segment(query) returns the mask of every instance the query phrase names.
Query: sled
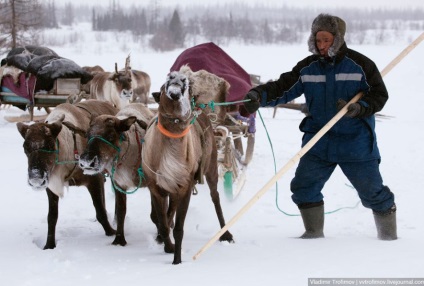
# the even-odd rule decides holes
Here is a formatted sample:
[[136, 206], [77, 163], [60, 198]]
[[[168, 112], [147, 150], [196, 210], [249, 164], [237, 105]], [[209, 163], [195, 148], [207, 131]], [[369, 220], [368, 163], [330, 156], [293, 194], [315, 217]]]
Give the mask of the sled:
[[[48, 114], [50, 108], [55, 107], [60, 104], [67, 102], [73, 103], [77, 100], [83, 97], [88, 97], [83, 90], [82, 85], [87, 83], [92, 78], [91, 74], [84, 70], [71, 60], [59, 56], [49, 48], [29, 45], [12, 49], [2, 61], [2, 65], [0, 68], [0, 81], [1, 85], [0, 94], [0, 104], [9, 104], [29, 112], [29, 116], [24, 116], [25, 120], [28, 117], [30, 121], [34, 121], [34, 108], [45, 109]], [[17, 121], [23, 118], [17, 118], [7, 117], [6, 120]]]
[[224, 122], [218, 124], [211, 120], [214, 130], [218, 153], [218, 157], [219, 179], [222, 183], [225, 196], [231, 201], [238, 196], [244, 186], [246, 179], [246, 170], [253, 156], [255, 140], [255, 118], [256, 114], [249, 114], [244, 108], [242, 101], [247, 92], [255, 85], [260, 83], [260, 75], [249, 74], [228, 55], [223, 50], [213, 43], [206, 43], [195, 46], [184, 51], [178, 56], [170, 71], [178, 71], [183, 65], [188, 65], [193, 72], [204, 70], [226, 80], [230, 85], [229, 91], [225, 103], [240, 102], [236, 104], [231, 104], [226, 107], [225, 118]]

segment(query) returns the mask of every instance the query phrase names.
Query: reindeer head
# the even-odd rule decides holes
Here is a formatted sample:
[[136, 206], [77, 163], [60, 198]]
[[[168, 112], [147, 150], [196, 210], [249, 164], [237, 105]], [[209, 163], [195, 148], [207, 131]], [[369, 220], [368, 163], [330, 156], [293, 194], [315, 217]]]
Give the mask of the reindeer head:
[[132, 79], [132, 73], [130, 63], [130, 56], [128, 56], [126, 60], [125, 67], [125, 69], [123, 70], [118, 71], [118, 67], [116, 62], [115, 65], [115, 71], [110, 78], [110, 80], [113, 80], [116, 85], [118, 93], [123, 100], [132, 100], [133, 96]]
[[114, 116], [108, 115], [101, 115], [93, 119], [87, 132], [88, 142], [87, 147], [81, 155], [79, 161], [80, 168], [84, 170], [84, 174], [92, 175], [103, 172], [106, 168], [110, 170], [114, 160], [120, 151], [120, 144], [123, 139], [123, 132], [127, 131], [136, 120], [136, 116], [131, 116], [124, 119], [120, 119]]
[[190, 84], [189, 80], [185, 74], [174, 71], [169, 74], [165, 83], [161, 88], [161, 92], [158, 99], [159, 107], [159, 112], [165, 116], [182, 120], [186, 120], [191, 114], [191, 107]]
[[42, 190], [48, 187], [50, 174], [55, 164], [55, 157], [58, 156], [56, 145], [58, 135], [62, 128], [63, 115], [60, 119], [51, 123], [42, 123], [40, 122], [29, 125], [22, 123], [17, 123], [17, 128], [24, 139], [24, 143], [23, 145], [24, 151], [28, 159], [28, 184], [35, 190]]

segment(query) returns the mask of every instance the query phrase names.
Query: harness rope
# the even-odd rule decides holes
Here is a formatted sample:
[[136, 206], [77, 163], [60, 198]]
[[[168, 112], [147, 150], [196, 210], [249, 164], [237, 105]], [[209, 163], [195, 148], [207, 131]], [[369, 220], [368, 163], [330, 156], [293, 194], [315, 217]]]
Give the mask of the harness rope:
[[[214, 107], [217, 106], [221, 105], [223, 106], [235, 104], [251, 101], [251, 99], [247, 99], [243, 100], [230, 102], [226, 102], [216, 103], [212, 101], [206, 104], [198, 104], [198, 108], [199, 107], [203, 109], [207, 107], [208, 105], [211, 109], [213, 113], [214, 111]], [[275, 175], [277, 172], [275, 155], [271, 139], [270, 138], [269, 133], [266, 127], [265, 123], [259, 110], [258, 109], [258, 113], [265, 130], [269, 141], [273, 158], [274, 164], [274, 169]], [[281, 209], [278, 203], [278, 194], [279, 196], [278, 187], [278, 182], [276, 182], [276, 196], [275, 200], [277, 209], [284, 214], [288, 216], [300, 216], [300, 214], [292, 214], [288, 213]], [[359, 200], [354, 206], [342, 207], [339, 208], [331, 211], [325, 212], [325, 214], [332, 214], [338, 211], [345, 209], [352, 209], [357, 208], [360, 202]], [[194, 104], [194, 100], [192, 98], [192, 105]]]
[[[126, 195], [135, 193], [141, 186], [143, 179], [145, 179], [144, 173], [142, 169], [142, 163], [140, 158], [139, 163], [140, 167], [136, 170], [139, 178], [139, 181], [135, 189], [131, 191], [124, 190], [115, 183], [114, 178], [119, 157], [121, 151], [120, 147], [115, 145], [106, 139], [98, 135], [96, 135], [91, 137], [88, 141], [87, 146], [95, 139], [99, 139], [117, 151], [117, 153], [112, 163], [112, 167], [110, 177], [112, 188], [114, 191], [118, 191]], [[139, 157], [141, 157], [141, 151], [142, 153], [141, 144], [142, 143], [139, 137], [137, 131], [135, 131], [136, 135], [136, 139], [139, 149]], [[122, 132], [118, 144], [121, 145], [121, 144], [125, 136]], [[104, 177], [109, 177], [106, 173]], [[130, 140], [128, 136], [126, 137]]]
[[[265, 123], [259, 110], [258, 109], [258, 113], [267, 135], [270, 145], [274, 163], [274, 169], [275, 175], [277, 172], [275, 156], [275, 155], [272, 143], [267, 129]], [[276, 182], [276, 196], [275, 201], [277, 209], [284, 214], [288, 216], [300, 216], [300, 214], [291, 214], [286, 212], [279, 207], [278, 200], [278, 194], [279, 196], [278, 187], [278, 182]], [[327, 212], [324, 213], [326, 214], [330, 214], [334, 213], [343, 209], [353, 209], [357, 207], [359, 205], [360, 201], [359, 201], [353, 206], [347, 207], [343, 207]]]
[[[74, 166], [70, 172], [65, 178], [65, 182], [71, 179], [75, 171], [77, 166], [78, 160], [71, 161], [59, 161], [60, 143], [58, 138], [56, 138], [55, 144], [58, 148], [53, 150], [42, 149], [34, 150], [35, 151], [39, 151], [47, 153], [52, 153], [56, 154], [55, 157], [55, 165], [59, 165], [74, 164]], [[79, 158], [79, 156], [76, 144], [76, 134], [72, 130], [72, 134], [74, 143], [74, 158], [77, 159]]]
[[[43, 149], [33, 150], [35, 151], [39, 151], [47, 153], [52, 153], [56, 154], [55, 159], [55, 163], [56, 165], [75, 164], [79, 162], [77, 161], [79, 160], [59, 161], [59, 155], [60, 149], [59, 140], [56, 138], [55, 144], [57, 149], [51, 150]], [[74, 155], [76, 159], [78, 155], [78, 151], [76, 148], [75, 134], [74, 137]]]
[[[199, 104], [197, 107], [195, 102], [193, 96], [191, 99], [191, 115], [190, 113], [187, 119], [187, 121], [192, 114], [194, 116], [193, 117], [189, 123], [189, 125], [183, 131], [179, 133], [175, 133], [171, 132], [163, 127], [159, 120], [159, 116], [157, 116], [155, 121], [158, 129], [161, 133], [167, 137], [174, 139], [181, 138], [188, 134], [188, 131], [189, 133], [191, 127], [195, 122], [200, 113], [202, 113], [195, 109], [203, 109], [207, 107], [205, 106], [210, 106], [213, 111], [214, 111], [214, 107], [215, 103], [211, 101], [207, 104]], [[177, 119], [178, 121], [179, 123], [179, 119]]]

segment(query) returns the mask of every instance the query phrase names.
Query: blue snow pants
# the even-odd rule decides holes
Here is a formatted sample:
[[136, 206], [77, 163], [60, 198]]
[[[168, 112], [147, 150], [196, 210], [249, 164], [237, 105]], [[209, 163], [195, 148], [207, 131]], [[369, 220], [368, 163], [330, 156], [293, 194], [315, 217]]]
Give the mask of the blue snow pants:
[[337, 165], [339, 166], [350, 182], [357, 191], [362, 203], [364, 207], [369, 208], [377, 212], [385, 212], [394, 205], [394, 195], [387, 186], [383, 186], [383, 181], [379, 169], [379, 160], [375, 160], [358, 162], [330, 162], [323, 160], [316, 156], [306, 153], [300, 160], [293, 179], [291, 183], [292, 199], [294, 203], [298, 205], [310, 203], [317, 203], [323, 201], [322, 189], [329, 178], [335, 169]]

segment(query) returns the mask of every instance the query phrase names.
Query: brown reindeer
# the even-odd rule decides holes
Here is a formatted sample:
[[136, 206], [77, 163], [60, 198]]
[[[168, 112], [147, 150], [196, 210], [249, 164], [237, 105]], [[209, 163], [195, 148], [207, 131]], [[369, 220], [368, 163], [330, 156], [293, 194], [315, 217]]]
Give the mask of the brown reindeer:
[[123, 70], [118, 71], [117, 63], [115, 63], [115, 72], [100, 72], [96, 73], [91, 81], [90, 88], [90, 94], [91, 98], [112, 102], [119, 110], [131, 102], [148, 103], [148, 96], [150, 91], [151, 81], [149, 75], [144, 72], [131, 69], [130, 62], [130, 57], [128, 56], [126, 60], [125, 67]]
[[[105, 72], [103, 68], [101, 66], [97, 65], [93, 66], [83, 66], [82, 69], [88, 72], [93, 76], [101, 72]], [[81, 85], [81, 90], [82, 90], [87, 94], [91, 93], [90, 92], [91, 80], [86, 83]]]
[[[199, 70], [194, 73], [188, 65], [184, 65], [180, 68], [179, 72], [185, 75], [189, 79], [190, 85], [191, 93], [195, 99], [197, 104], [207, 104], [213, 101], [218, 103], [225, 102], [230, 86], [230, 85], [226, 80], [211, 73], [205, 70]], [[217, 116], [215, 124], [223, 124], [225, 120], [226, 112], [226, 108], [218, 105], [214, 107], [214, 112]], [[210, 108], [206, 108], [203, 110], [207, 113], [211, 112]]]
[[[174, 253], [173, 265], [181, 263], [181, 251], [184, 228], [184, 223], [192, 191], [196, 183], [203, 183], [203, 176], [205, 176], [209, 187], [212, 200], [215, 206], [216, 213], [221, 227], [225, 225], [224, 218], [217, 189], [218, 176], [217, 153], [213, 129], [210, 121], [204, 113], [199, 114], [193, 111], [191, 107], [192, 94], [190, 94], [190, 83], [188, 78], [183, 74], [175, 71], [170, 73], [158, 96], [154, 99], [159, 103], [157, 120], [148, 128], [145, 138], [145, 145], [143, 149], [143, 169], [148, 179], [148, 187], [151, 193], [154, 208], [157, 212], [159, 227], [159, 233], [165, 244], [163, 249], [168, 253]], [[176, 211], [175, 225], [173, 231], [175, 245], [171, 242], [169, 220], [173, 211]], [[234, 242], [231, 233], [227, 231], [221, 236], [220, 241]], [[168, 196], [170, 201], [169, 209], [165, 208]]]
[[89, 140], [86, 148], [79, 158], [79, 166], [84, 170], [84, 174], [93, 175], [100, 174], [104, 172], [108, 173], [112, 182], [112, 186], [115, 191], [116, 199], [117, 230], [115, 239], [112, 244], [117, 245], [126, 246], [126, 242], [124, 232], [124, 224], [126, 212], [126, 195], [128, 192], [132, 193], [141, 187], [145, 187], [146, 182], [141, 167], [141, 161], [142, 141], [145, 135], [147, 125], [154, 115], [145, 104], [133, 103], [120, 110], [115, 116], [107, 115], [102, 115], [95, 118], [91, 123], [87, 133]]
[[146, 73], [142, 71], [131, 69], [132, 85], [132, 87], [133, 93], [130, 101], [132, 102], [148, 104], [149, 102], [149, 96], [151, 84], [151, 80], [149, 75]]
[[33, 124], [17, 123], [17, 128], [24, 139], [24, 151], [28, 159], [28, 183], [35, 190], [46, 190], [49, 202], [48, 221], [48, 230], [47, 241], [43, 249], [52, 249], [56, 247], [55, 232], [58, 216], [58, 199], [63, 196], [65, 183], [71, 186], [86, 186], [91, 196], [96, 212], [96, 217], [104, 229], [105, 233], [109, 236], [116, 233], [109, 223], [105, 206], [104, 187], [104, 179], [101, 174], [90, 176], [84, 175], [77, 165], [76, 155], [83, 151], [86, 145], [86, 139], [71, 131], [70, 126], [87, 130], [91, 117], [101, 114], [116, 114], [117, 110], [110, 103], [94, 100], [90, 100], [73, 105], [66, 103], [58, 105], [48, 116], [45, 122], [37, 122]]
[[83, 66], [82, 69], [88, 72], [93, 75], [99, 72], [104, 72], [104, 70], [101, 66], [97, 65], [93, 66]]

